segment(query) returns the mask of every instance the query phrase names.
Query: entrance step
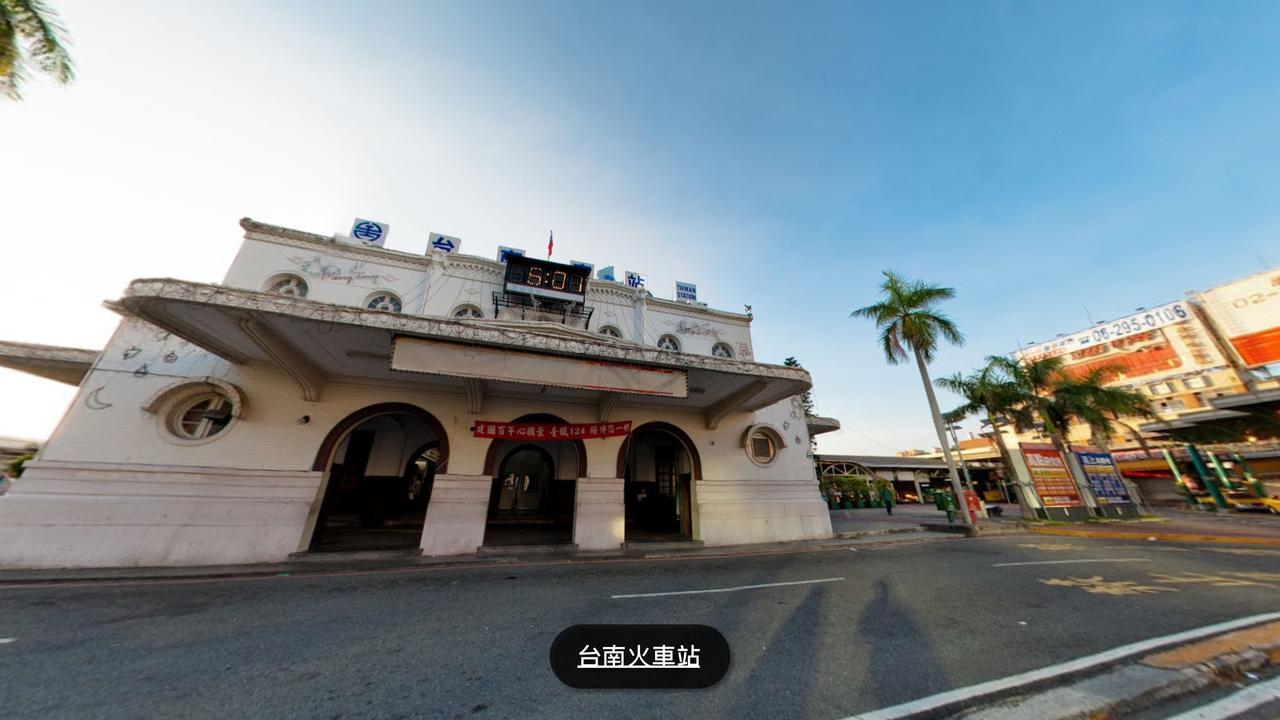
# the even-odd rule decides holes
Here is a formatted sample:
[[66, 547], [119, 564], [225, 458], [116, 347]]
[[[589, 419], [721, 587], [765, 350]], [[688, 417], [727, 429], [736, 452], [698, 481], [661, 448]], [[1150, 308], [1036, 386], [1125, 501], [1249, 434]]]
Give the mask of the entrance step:
[[312, 562], [327, 563], [334, 562], [384, 560], [400, 560], [421, 557], [421, 548], [386, 550], [324, 551], [309, 551], [294, 553], [289, 556], [289, 562]]
[[515, 556], [538, 555], [571, 555], [577, 553], [579, 547], [575, 544], [566, 543], [562, 544], [546, 544], [542, 545], [534, 544], [483, 545], [477, 549], [476, 554], [482, 556]]
[[666, 552], [682, 550], [699, 549], [705, 546], [701, 540], [689, 540], [683, 541], [623, 542], [623, 551], [644, 553], [657, 552]]

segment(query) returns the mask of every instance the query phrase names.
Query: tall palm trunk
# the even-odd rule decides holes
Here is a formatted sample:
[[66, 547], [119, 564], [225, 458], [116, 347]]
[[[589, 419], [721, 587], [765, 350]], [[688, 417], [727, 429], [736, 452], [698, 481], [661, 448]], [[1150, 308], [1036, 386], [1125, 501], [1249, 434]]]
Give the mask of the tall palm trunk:
[[1008, 479], [1012, 479], [1015, 484], [1015, 494], [1023, 518], [1032, 518], [1036, 515], [1025, 497], [1025, 490], [1015, 469], [1010, 452], [1003, 437], [1002, 428], [994, 413], [988, 412], [988, 419], [992, 427], [1006, 475], [1006, 482], [1005, 487], [1007, 488]]
[[959, 506], [959, 513], [964, 525], [968, 527], [972, 526], [959, 476], [946, 437], [943, 422], [926, 364], [919, 350], [914, 348], [915, 358], [922, 378], [931, 412], [933, 422], [948, 469], [951, 485]]

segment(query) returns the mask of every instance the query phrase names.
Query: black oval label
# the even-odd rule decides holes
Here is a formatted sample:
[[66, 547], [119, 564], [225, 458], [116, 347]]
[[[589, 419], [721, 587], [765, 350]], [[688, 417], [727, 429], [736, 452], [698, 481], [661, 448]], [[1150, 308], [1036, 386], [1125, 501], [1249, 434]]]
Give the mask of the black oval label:
[[605, 689], [706, 688], [716, 684], [728, 672], [731, 657], [729, 644], [720, 631], [705, 625], [574, 625], [559, 633], [551, 645], [550, 660], [553, 671], [560, 680], [571, 687]]

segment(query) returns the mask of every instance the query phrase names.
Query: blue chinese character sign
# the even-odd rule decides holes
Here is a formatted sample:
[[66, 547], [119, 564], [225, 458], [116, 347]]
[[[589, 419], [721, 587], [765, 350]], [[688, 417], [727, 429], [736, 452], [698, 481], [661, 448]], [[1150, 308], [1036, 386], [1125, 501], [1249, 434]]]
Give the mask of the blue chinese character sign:
[[499, 246], [498, 251], [497, 260], [501, 263], [506, 263], [508, 256], [524, 256], [526, 252], [522, 249], [520, 249], [503, 246]]
[[1075, 453], [1086, 475], [1090, 489], [1099, 505], [1117, 505], [1132, 504], [1132, 500], [1110, 453], [1095, 451], [1077, 451]]
[[389, 233], [389, 224], [360, 218], [355, 218], [349, 235], [359, 243], [367, 246], [384, 247], [386, 238]]
[[697, 293], [696, 284], [676, 281], [676, 301], [691, 302], [697, 302]]
[[626, 285], [633, 288], [642, 289], [644, 288], [645, 279], [642, 275], [636, 272], [627, 270], [624, 274]]
[[458, 237], [448, 236], [433, 232], [429, 234], [429, 250], [437, 250], [446, 253], [452, 253], [460, 250], [461, 241]]

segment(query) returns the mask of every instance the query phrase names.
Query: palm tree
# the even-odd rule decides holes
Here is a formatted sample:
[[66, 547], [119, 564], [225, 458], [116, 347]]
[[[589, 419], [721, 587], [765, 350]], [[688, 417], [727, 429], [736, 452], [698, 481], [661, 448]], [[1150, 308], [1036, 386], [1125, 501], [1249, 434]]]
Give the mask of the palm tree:
[[[1002, 463], [1006, 483], [1011, 479], [1016, 481], [1018, 477], [1004, 437], [1003, 419], [1007, 419], [1016, 428], [1029, 427], [1032, 423], [1030, 414], [1021, 402], [1022, 396], [1019, 388], [1012, 378], [1007, 366], [1008, 358], [991, 356], [982, 368], [966, 376], [958, 373], [935, 380], [937, 386], [961, 396], [966, 402], [952, 412], [966, 416], [980, 413], [986, 416], [985, 423], [991, 426]], [[1031, 517], [1034, 512], [1024, 496], [1023, 489], [1019, 483], [1016, 494], [1023, 517]]]
[[74, 68], [66, 46], [65, 30], [55, 12], [40, 0], [0, 0], [0, 92], [16, 100], [21, 98], [20, 87], [25, 78], [28, 66], [50, 75], [64, 85], [74, 78]]
[[890, 270], [886, 270], [880, 288], [884, 296], [879, 302], [854, 310], [850, 316], [872, 319], [880, 331], [880, 341], [887, 363], [897, 366], [913, 356], [918, 367], [925, 390], [937, 436], [944, 455], [952, 488], [961, 507], [960, 515], [965, 526], [971, 524], [968, 513], [963, 509], [964, 494], [946, 437], [943, 423], [927, 367], [934, 358], [941, 341], [960, 346], [964, 341], [963, 335], [952, 321], [937, 309], [938, 304], [955, 296], [955, 289], [932, 285], [919, 281], [909, 281]]
[[1144, 396], [1127, 388], [1109, 387], [1105, 384], [1114, 374], [1114, 369], [1107, 367], [1096, 368], [1076, 378], [1066, 372], [1061, 357], [1040, 359], [1022, 364], [1006, 359], [1004, 364], [1011, 377], [1021, 390], [1021, 406], [1031, 411], [1040, 421], [1055, 447], [1060, 452], [1073, 479], [1083, 494], [1089, 494], [1088, 485], [1069, 461], [1067, 434], [1072, 423], [1080, 423], [1089, 427], [1092, 440], [1106, 445], [1114, 432], [1118, 416], [1148, 417], [1152, 415]]

